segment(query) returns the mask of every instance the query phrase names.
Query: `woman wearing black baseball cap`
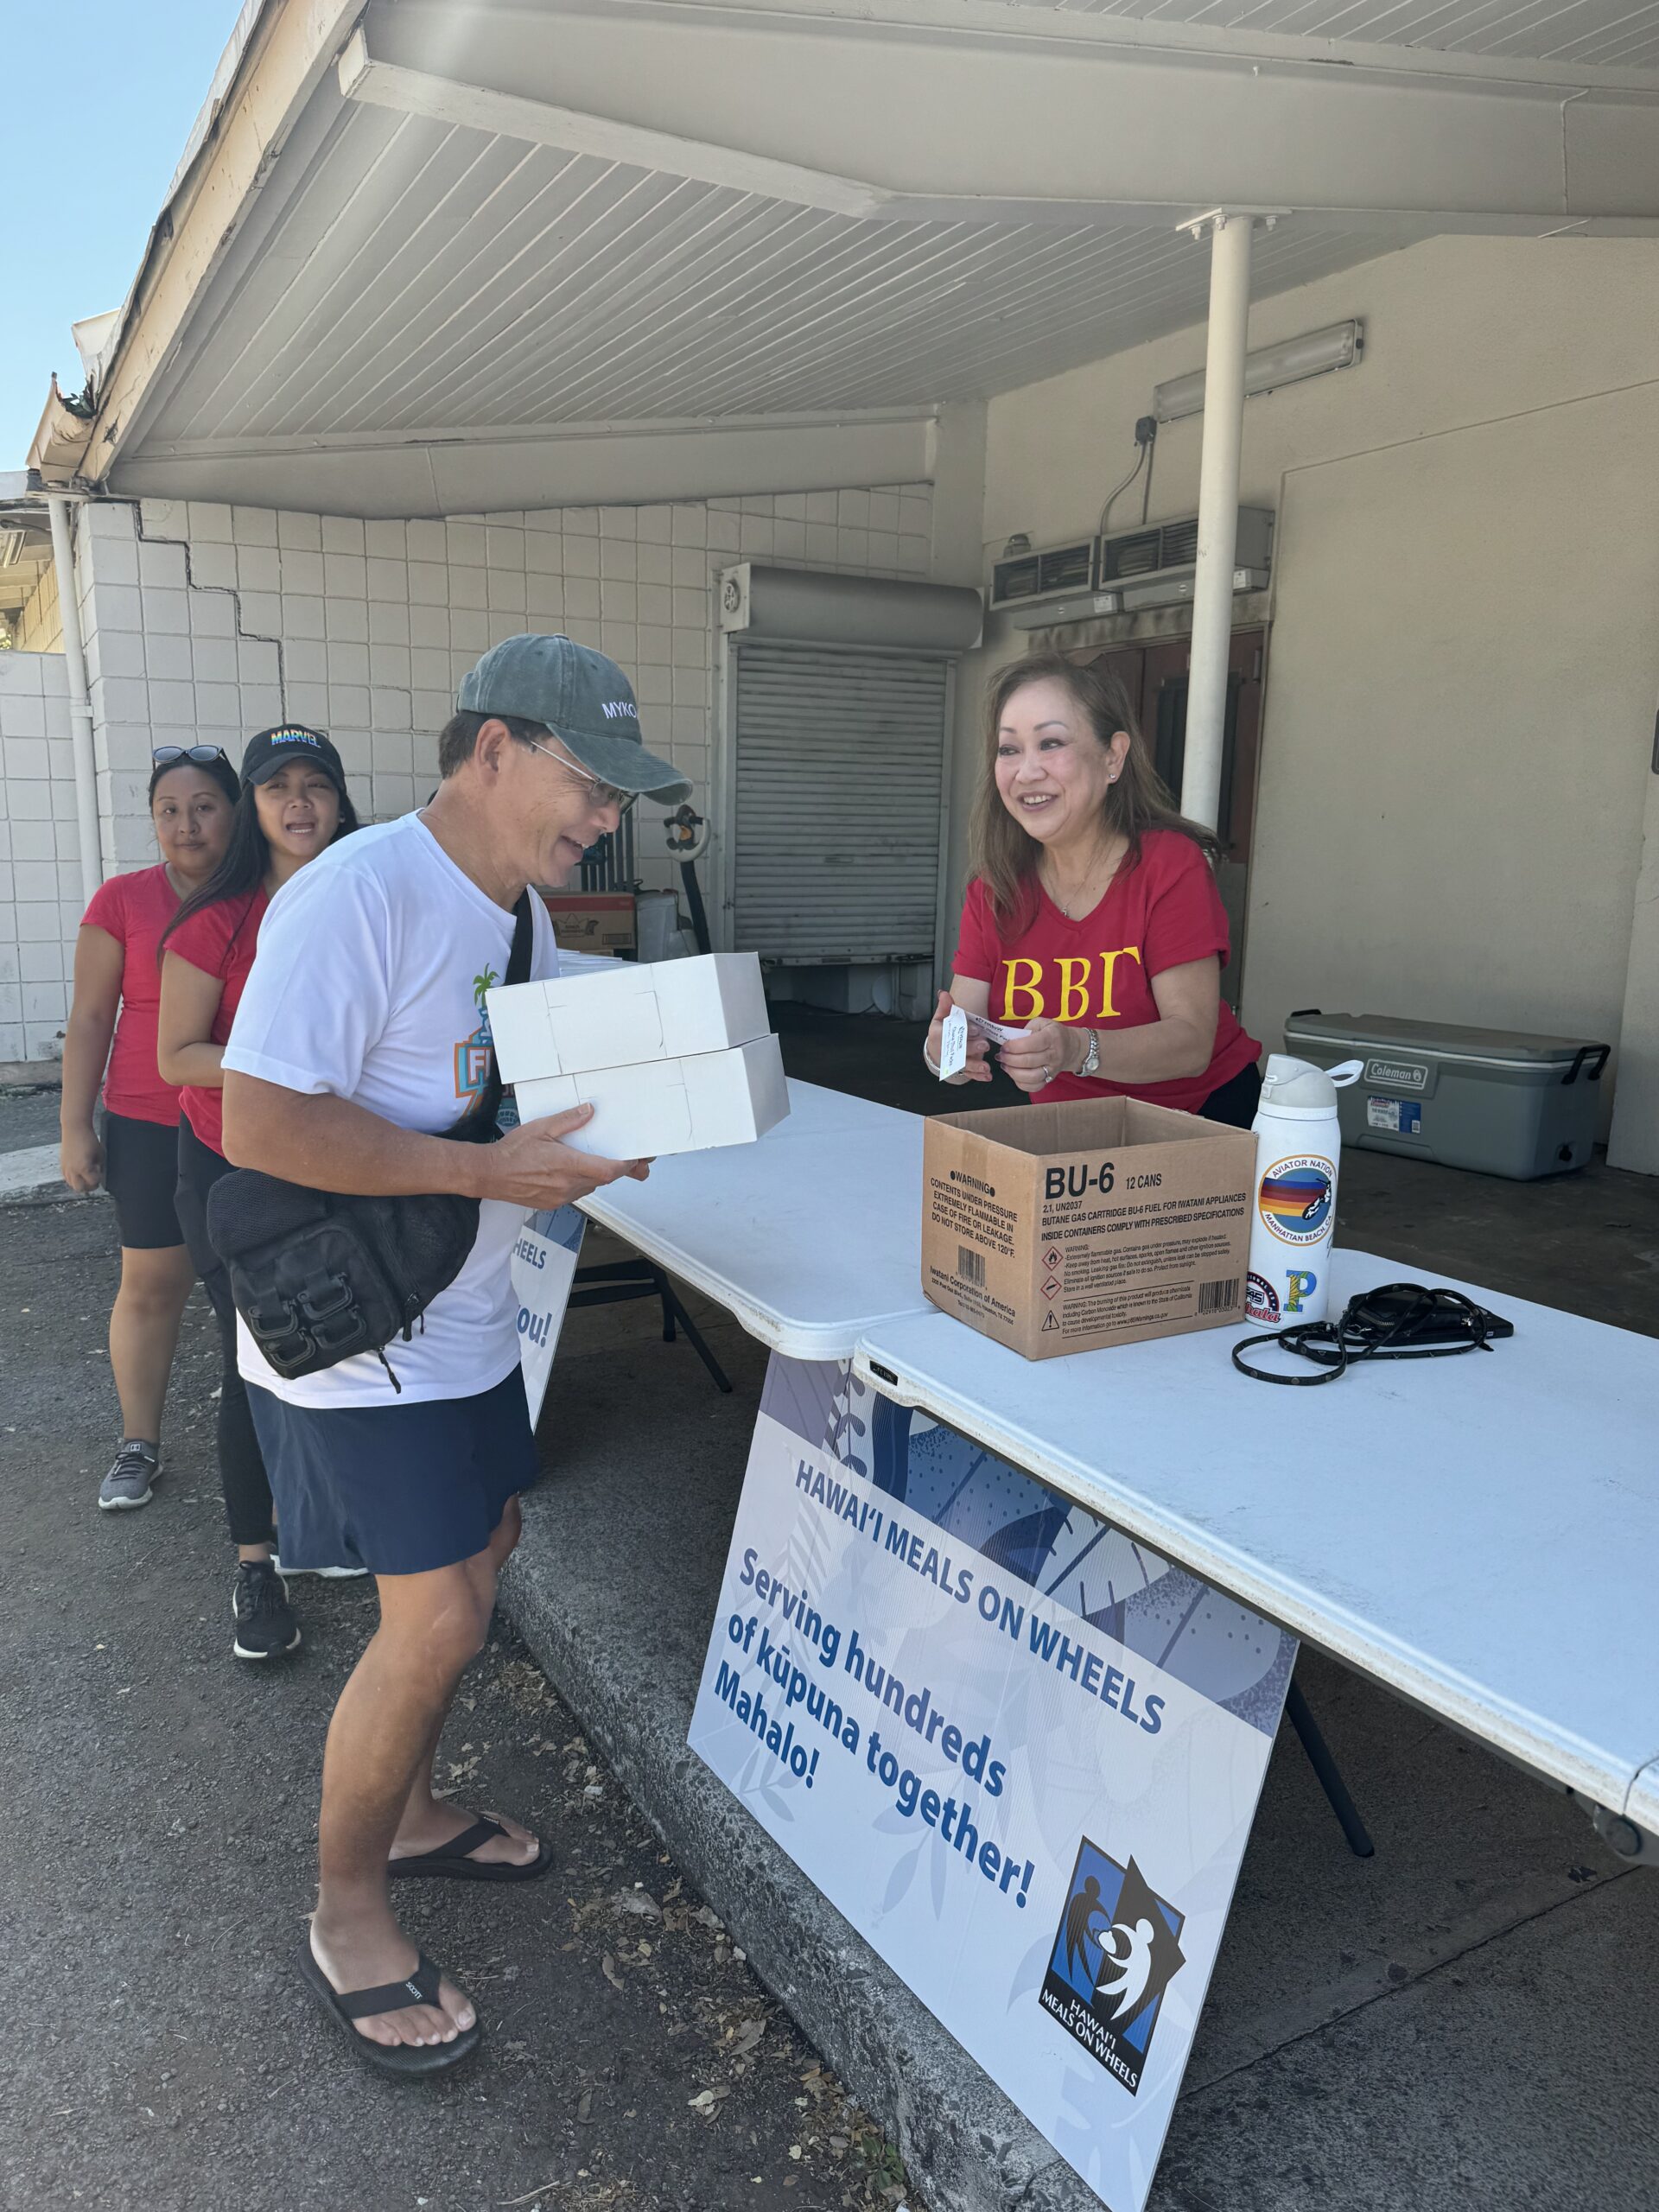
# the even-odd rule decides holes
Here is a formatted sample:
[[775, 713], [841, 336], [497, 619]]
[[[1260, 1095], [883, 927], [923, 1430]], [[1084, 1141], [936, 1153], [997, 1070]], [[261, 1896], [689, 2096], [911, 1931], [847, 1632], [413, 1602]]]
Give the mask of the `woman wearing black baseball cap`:
[[206, 1232], [207, 1192], [229, 1167], [222, 1146], [222, 1052], [256, 953], [260, 925], [268, 904], [287, 880], [336, 840], [359, 828], [339, 754], [325, 734], [288, 724], [254, 735], [243, 754], [241, 784], [225, 858], [210, 879], [181, 906], [161, 939], [162, 969], [158, 1027], [158, 1065], [163, 1078], [181, 1087], [176, 1209], [193, 1262], [214, 1308], [223, 1345], [217, 1442], [226, 1512], [239, 1560], [233, 1595], [235, 1656], [257, 1661], [297, 1649], [302, 1638], [271, 1552], [275, 1538], [270, 1492], [238, 1367], [235, 1313], [226, 1272]]

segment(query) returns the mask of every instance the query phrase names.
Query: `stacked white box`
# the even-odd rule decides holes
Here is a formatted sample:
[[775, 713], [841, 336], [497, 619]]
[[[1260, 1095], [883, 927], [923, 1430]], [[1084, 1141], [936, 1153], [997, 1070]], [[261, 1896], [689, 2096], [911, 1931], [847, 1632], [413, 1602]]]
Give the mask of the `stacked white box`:
[[752, 1141], [789, 1114], [789, 1103], [778, 1039], [769, 1034], [734, 1049], [519, 1082], [515, 1090], [520, 1116], [525, 1121], [562, 1112], [583, 1103], [594, 1107], [593, 1120], [564, 1139], [574, 1149], [613, 1159], [654, 1158], [719, 1146]]
[[493, 1037], [505, 1081], [512, 1082], [728, 1050], [768, 1034], [770, 1024], [759, 959], [754, 953], [736, 953], [647, 963], [616, 961], [604, 972], [566, 975], [489, 991], [488, 1001]]
[[586, 1103], [594, 1107], [594, 1119], [567, 1140], [576, 1149], [611, 1158], [654, 1157], [754, 1140], [789, 1113], [779, 1041], [771, 1033], [759, 961], [753, 953], [714, 955], [656, 963], [617, 963], [613, 969], [495, 988], [487, 995], [492, 1032], [504, 1079], [513, 1084], [521, 1119], [541, 1118]]

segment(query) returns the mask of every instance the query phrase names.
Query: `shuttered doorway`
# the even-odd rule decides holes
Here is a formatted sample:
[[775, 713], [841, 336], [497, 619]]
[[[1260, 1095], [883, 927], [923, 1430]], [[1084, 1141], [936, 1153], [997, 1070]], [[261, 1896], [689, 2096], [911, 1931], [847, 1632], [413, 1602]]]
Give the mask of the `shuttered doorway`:
[[734, 646], [734, 837], [730, 872], [734, 948], [800, 964], [930, 961], [934, 957], [942, 853], [942, 804], [951, 664], [944, 657], [855, 652], [759, 640]]

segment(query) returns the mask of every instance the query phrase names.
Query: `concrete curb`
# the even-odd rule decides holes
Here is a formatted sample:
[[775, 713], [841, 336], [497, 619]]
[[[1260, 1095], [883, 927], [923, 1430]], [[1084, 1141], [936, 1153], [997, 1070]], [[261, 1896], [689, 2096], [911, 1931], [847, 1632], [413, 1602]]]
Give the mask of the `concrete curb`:
[[764, 1354], [734, 1331], [720, 1330], [716, 1342], [739, 1386], [736, 1397], [715, 1401], [690, 1351], [650, 1345], [562, 1363], [555, 1371], [554, 1414], [571, 1459], [524, 1499], [525, 1537], [503, 1579], [505, 1612], [646, 1818], [743, 1947], [757, 1971], [855, 2095], [897, 2139], [916, 2187], [939, 2212], [1100, 2212], [1100, 2200], [687, 1748], [685, 1739], [741, 1484]]
[[[79, 1197], [62, 1181], [59, 1171], [59, 1147], [54, 1143], [0, 1154], [0, 1206], [65, 1202]], [[101, 1198], [107, 1194], [101, 1188], [92, 1195]]]

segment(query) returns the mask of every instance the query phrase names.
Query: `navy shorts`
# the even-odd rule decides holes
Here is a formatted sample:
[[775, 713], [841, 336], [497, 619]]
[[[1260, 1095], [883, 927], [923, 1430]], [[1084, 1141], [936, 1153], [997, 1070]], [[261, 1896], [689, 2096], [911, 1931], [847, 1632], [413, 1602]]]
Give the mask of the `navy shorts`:
[[246, 1389], [274, 1500], [280, 1554], [285, 1566], [311, 1569], [333, 1566], [362, 1567], [381, 1575], [428, 1572], [471, 1558], [485, 1549], [510, 1500], [534, 1483], [538, 1469], [523, 1382], [517, 1366], [499, 1384], [473, 1396], [400, 1404], [321, 1408], [294, 1406], [251, 1382]]

